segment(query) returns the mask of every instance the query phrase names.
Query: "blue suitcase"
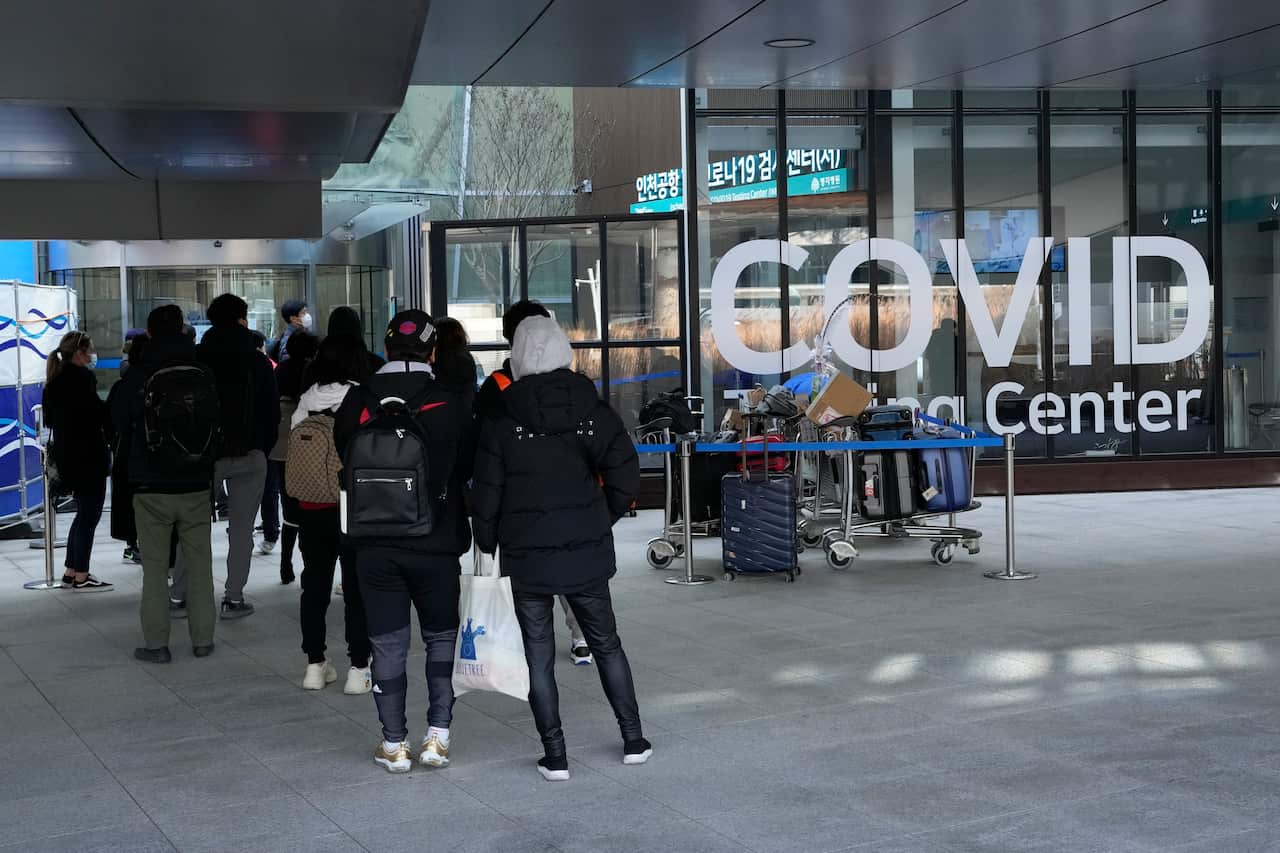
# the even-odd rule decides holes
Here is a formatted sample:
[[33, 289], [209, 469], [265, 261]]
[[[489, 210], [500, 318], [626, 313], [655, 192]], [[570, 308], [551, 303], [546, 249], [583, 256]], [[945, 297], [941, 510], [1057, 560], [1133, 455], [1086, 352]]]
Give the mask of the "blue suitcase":
[[722, 504], [721, 527], [723, 562], [727, 580], [732, 580], [740, 573], [785, 573], [791, 582], [797, 572], [797, 509], [794, 477], [789, 474], [776, 474], [765, 477], [761, 471], [749, 475], [731, 474], [724, 477], [721, 483]]
[[[970, 450], [965, 448], [923, 448], [914, 451], [918, 466], [917, 483], [920, 490], [920, 506], [928, 512], [956, 512], [966, 510], [972, 502], [972, 492]], [[934, 439], [959, 439], [964, 437], [958, 430], [947, 427], [914, 430], [913, 438], [925, 440]]]

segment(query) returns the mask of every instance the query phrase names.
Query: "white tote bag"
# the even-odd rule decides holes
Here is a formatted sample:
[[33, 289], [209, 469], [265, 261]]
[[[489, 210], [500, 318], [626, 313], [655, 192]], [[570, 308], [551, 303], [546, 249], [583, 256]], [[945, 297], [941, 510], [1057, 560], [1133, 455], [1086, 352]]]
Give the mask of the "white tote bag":
[[514, 599], [509, 578], [499, 576], [494, 559], [474, 551], [475, 567], [473, 575], [461, 575], [460, 620], [453, 677], [454, 692], [459, 695], [469, 691], [480, 690], [503, 693], [524, 701], [528, 698], [530, 684], [521, 631], [515, 612]]

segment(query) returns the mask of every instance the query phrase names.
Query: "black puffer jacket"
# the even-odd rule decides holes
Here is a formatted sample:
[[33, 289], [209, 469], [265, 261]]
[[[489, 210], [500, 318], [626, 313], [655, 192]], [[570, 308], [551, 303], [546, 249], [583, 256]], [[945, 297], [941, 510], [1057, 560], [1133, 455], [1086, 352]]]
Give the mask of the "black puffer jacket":
[[628, 511], [639, 488], [638, 456], [619, 416], [599, 398], [591, 380], [566, 368], [523, 377], [502, 394], [504, 412], [484, 422], [476, 462], [472, 498], [474, 535], [480, 548], [488, 553], [501, 546], [502, 573], [510, 577], [514, 588], [525, 592], [568, 594], [582, 591], [610, 578], [616, 571], [612, 525]]
[[104, 493], [110, 464], [108, 437], [110, 426], [106, 404], [98, 397], [95, 374], [90, 369], [67, 362], [55, 379], [46, 385], [42, 399], [45, 423], [52, 431], [54, 459], [64, 488], [70, 491]]

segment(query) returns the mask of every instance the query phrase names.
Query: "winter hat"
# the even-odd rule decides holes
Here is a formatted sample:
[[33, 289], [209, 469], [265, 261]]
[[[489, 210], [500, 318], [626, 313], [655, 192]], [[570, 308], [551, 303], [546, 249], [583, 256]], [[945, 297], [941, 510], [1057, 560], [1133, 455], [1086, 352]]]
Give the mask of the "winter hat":
[[294, 317], [299, 315], [305, 310], [307, 306], [305, 302], [300, 300], [288, 300], [282, 304], [280, 311], [282, 320], [288, 322]]
[[421, 310], [409, 309], [397, 313], [390, 321], [385, 339], [386, 352], [390, 355], [401, 356], [408, 355], [426, 358], [434, 348], [436, 333], [430, 316]]
[[515, 331], [524, 319], [534, 316], [551, 317], [549, 311], [538, 302], [530, 300], [521, 300], [509, 307], [502, 317], [502, 335], [508, 343], [513, 342]]
[[525, 376], [546, 373], [570, 367], [573, 361], [573, 353], [569, 340], [557, 322], [549, 317], [533, 316], [521, 321], [514, 334], [511, 361], [511, 368], [514, 379], [518, 380]]

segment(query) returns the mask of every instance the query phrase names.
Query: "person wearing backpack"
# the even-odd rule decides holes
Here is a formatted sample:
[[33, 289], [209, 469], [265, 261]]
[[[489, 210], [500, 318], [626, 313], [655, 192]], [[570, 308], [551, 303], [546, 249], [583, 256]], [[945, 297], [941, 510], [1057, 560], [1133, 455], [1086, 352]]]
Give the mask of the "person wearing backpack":
[[128, 474], [133, 492], [134, 515], [143, 564], [141, 619], [144, 646], [135, 649], [135, 657], [143, 662], [168, 663], [172, 659], [169, 647], [170, 623], [168, 578], [170, 537], [177, 532], [185, 568], [188, 627], [195, 657], [206, 657], [213, 652], [216, 615], [213, 587], [211, 541], [211, 488], [220, 435], [218, 388], [212, 372], [197, 361], [194, 343], [182, 333], [183, 314], [176, 304], [155, 308], [148, 318], [149, 343], [140, 363], [133, 364], [126, 379], [131, 383], [112, 409], [114, 424], [129, 455]]
[[[221, 619], [238, 619], [252, 614], [255, 608], [243, 598], [254, 547], [254, 528], [265, 486], [267, 463], [266, 454], [277, 438], [280, 413], [277, 388], [269, 360], [258, 348], [254, 334], [248, 329], [248, 303], [233, 294], [221, 294], [210, 303], [206, 312], [211, 326], [197, 347], [197, 359], [212, 371], [217, 381], [220, 410], [221, 447], [214, 472], [214, 482], [226, 490], [228, 511], [228, 535], [227, 576], [220, 611]], [[186, 599], [186, 579], [182, 560], [174, 575], [172, 598], [179, 602]]]
[[[339, 335], [325, 340], [305, 373], [306, 389], [298, 399], [287, 444], [285, 491], [296, 502], [299, 545], [303, 561], [300, 604], [302, 648], [309, 658], [301, 687], [316, 691], [337, 680], [338, 672], [326, 659], [326, 615], [331, 598], [336, 563], [341, 565], [346, 643], [350, 662], [343, 693], [356, 696], [371, 691], [370, 645], [364, 608], [352, 553], [340, 536], [339, 502], [341, 463], [334, 442], [334, 417], [361, 369], [365, 352], [358, 342]], [[300, 332], [289, 339], [291, 348], [300, 340]], [[286, 366], [297, 362], [296, 352]]]
[[[483, 421], [500, 416], [504, 411], [503, 394], [513, 383], [511, 359], [507, 358], [500, 369], [494, 371], [485, 379], [475, 397], [475, 406], [478, 420]], [[589, 645], [567, 601], [561, 597], [560, 603], [570, 637], [569, 656], [575, 666], [592, 665], [593, 658]], [[530, 317], [551, 318], [550, 312], [537, 301], [522, 300], [513, 304], [504, 314], [502, 320], [502, 334], [510, 346], [516, 331], [522, 321]]]
[[373, 690], [384, 737], [374, 753], [375, 762], [391, 772], [407, 772], [413, 764], [405, 712], [407, 655], [411, 644], [410, 609], [415, 608], [427, 652], [425, 669], [429, 696], [428, 726], [417, 761], [428, 768], [448, 766], [453, 702], [452, 672], [459, 619], [460, 557], [470, 549], [470, 528], [466, 521], [462, 491], [470, 477], [474, 451], [474, 419], [459, 395], [435, 379], [429, 364], [436, 338], [430, 316], [419, 310], [405, 310], [392, 318], [384, 341], [389, 362], [361, 386], [350, 389], [335, 419], [334, 444], [344, 464], [340, 516], [354, 550], [372, 649]]
[[530, 704], [545, 752], [537, 768], [548, 781], [568, 780], [569, 771], [554, 671], [555, 645], [553, 610], [556, 595], [565, 596], [586, 636], [623, 739], [623, 764], [645, 763], [653, 747], [644, 737], [631, 670], [617, 632], [608, 583], [617, 570], [612, 526], [627, 513], [638, 490], [640, 477], [637, 453], [620, 417], [600, 399], [591, 380], [569, 369], [574, 355], [567, 337], [554, 320], [535, 316], [521, 322], [514, 336], [511, 363], [515, 382], [503, 395], [505, 413], [482, 424], [471, 495], [475, 540], [480, 550], [491, 554], [500, 546], [501, 573], [510, 578], [530, 672]]

